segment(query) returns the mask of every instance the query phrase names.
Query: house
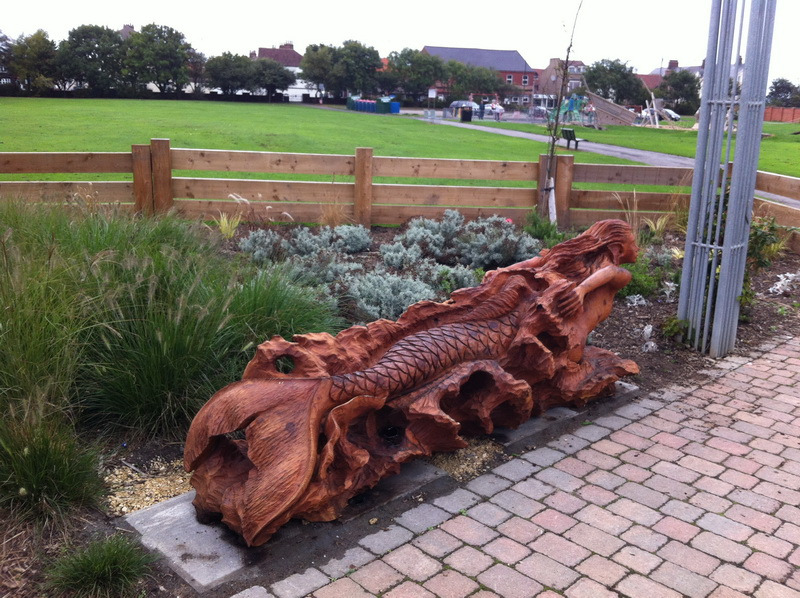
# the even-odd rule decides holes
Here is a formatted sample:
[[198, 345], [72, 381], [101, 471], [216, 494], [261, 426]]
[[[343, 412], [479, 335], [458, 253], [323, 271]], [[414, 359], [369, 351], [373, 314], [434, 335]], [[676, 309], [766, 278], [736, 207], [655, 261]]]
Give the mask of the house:
[[[558, 58], [551, 58], [547, 67], [542, 71], [540, 87], [540, 93], [546, 95], [553, 96], [557, 96], [561, 90], [563, 75], [563, 60]], [[567, 83], [566, 92], [569, 94], [576, 89], [585, 85], [583, 74], [587, 67], [582, 61], [574, 60], [570, 60], [567, 66]]]
[[254, 60], [261, 59], [271, 59], [277, 62], [295, 74], [298, 78], [294, 85], [285, 90], [289, 97], [289, 102], [301, 102], [303, 95], [309, 93], [310, 86], [304, 81], [298, 77], [300, 70], [300, 66], [303, 56], [295, 50], [291, 41], [280, 45], [278, 48], [258, 48], [258, 51], [251, 51], [250, 58]]
[[431, 46], [425, 45], [422, 50], [423, 53], [441, 58], [444, 62], [455, 61], [472, 66], [494, 69], [505, 82], [519, 88], [519, 96], [511, 95], [505, 100], [512, 103], [526, 104], [530, 103], [532, 95], [538, 93], [541, 70], [531, 67], [517, 50], [495, 50], [472, 48], [462, 48]]

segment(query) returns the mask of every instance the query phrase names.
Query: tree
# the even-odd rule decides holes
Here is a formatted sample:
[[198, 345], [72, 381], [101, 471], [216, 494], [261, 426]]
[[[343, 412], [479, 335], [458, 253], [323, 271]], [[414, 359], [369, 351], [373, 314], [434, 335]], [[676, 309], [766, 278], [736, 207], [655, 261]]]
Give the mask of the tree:
[[331, 80], [326, 85], [330, 91], [339, 94], [351, 93], [365, 95], [373, 93], [377, 88], [377, 73], [383, 66], [379, 53], [372, 47], [368, 47], [356, 41], [350, 40], [344, 42], [343, 46], [335, 50], [333, 69]]
[[700, 83], [697, 77], [689, 71], [673, 71], [667, 75], [656, 89], [654, 95], [663, 98], [677, 113], [686, 115], [694, 114], [700, 106]]
[[787, 79], [783, 78], [779, 78], [772, 81], [767, 98], [769, 105], [787, 107], [796, 106], [800, 106], [800, 88], [792, 83]]
[[328, 84], [328, 78], [333, 69], [335, 49], [331, 46], [312, 44], [307, 47], [300, 65], [302, 78], [309, 83], [314, 85], [318, 94], [323, 91]]
[[128, 40], [128, 50], [125, 61], [128, 71], [136, 85], [153, 83], [161, 93], [180, 90], [188, 81], [188, 63], [190, 46], [185, 40], [184, 35], [171, 27], [150, 24], [142, 27], [141, 31], [132, 33]]
[[202, 91], [205, 81], [205, 68], [207, 60], [206, 56], [202, 53], [190, 47], [188, 54], [189, 54], [188, 65], [188, 72], [189, 82], [192, 86], [193, 93], [197, 93]]
[[88, 85], [93, 95], [100, 96], [108, 95], [118, 84], [121, 78], [122, 64], [124, 53], [124, 41], [119, 33], [107, 27], [94, 25], [83, 25], [70, 31], [66, 40], [59, 45], [59, 64], [64, 76], [71, 78], [79, 85]]
[[206, 73], [209, 86], [219, 88], [227, 96], [233, 96], [237, 91], [253, 89], [254, 62], [246, 56], [233, 54], [226, 52], [219, 56], [209, 58], [205, 66]]
[[252, 82], [254, 88], [263, 88], [266, 92], [268, 97], [272, 97], [278, 89], [284, 90], [296, 82], [296, 77], [292, 72], [276, 61], [268, 58], [255, 60]]
[[591, 92], [613, 101], [618, 104], [643, 104], [647, 96], [647, 91], [642, 82], [633, 72], [633, 68], [617, 59], [612, 60], [603, 59], [587, 67], [584, 73], [584, 77], [587, 89]]
[[56, 46], [45, 31], [40, 29], [34, 34], [27, 36], [21, 36], [11, 45], [11, 52], [10, 69], [12, 73], [23, 85], [29, 91], [42, 91], [53, 86], [54, 63], [56, 51]]
[[426, 96], [428, 89], [434, 86], [437, 82], [445, 79], [446, 71], [445, 63], [440, 57], [427, 54], [417, 50], [406, 48], [399, 52], [391, 52], [388, 58], [388, 70], [396, 75], [396, 85], [408, 96], [417, 99], [421, 96]]
[[496, 71], [483, 67], [477, 67], [452, 60], [446, 64], [446, 76], [448, 94], [451, 99], [466, 98], [470, 93], [487, 94], [494, 94], [509, 89]]
[[11, 73], [12, 43], [9, 37], [0, 31], [0, 75], [6, 75]]

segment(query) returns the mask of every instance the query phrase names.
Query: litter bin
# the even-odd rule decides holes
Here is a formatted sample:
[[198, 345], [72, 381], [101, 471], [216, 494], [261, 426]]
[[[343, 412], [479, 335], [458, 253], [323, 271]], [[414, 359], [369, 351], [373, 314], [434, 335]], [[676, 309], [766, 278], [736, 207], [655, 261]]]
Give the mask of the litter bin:
[[461, 109], [461, 119], [460, 117], [461, 122], [472, 122], [472, 107], [468, 106], [463, 106]]

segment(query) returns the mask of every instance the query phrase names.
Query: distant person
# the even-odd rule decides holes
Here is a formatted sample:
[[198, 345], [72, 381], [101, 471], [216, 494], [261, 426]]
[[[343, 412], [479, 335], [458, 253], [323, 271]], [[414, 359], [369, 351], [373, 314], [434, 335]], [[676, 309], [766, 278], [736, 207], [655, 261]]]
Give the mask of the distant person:
[[485, 111], [485, 103], [481, 102], [479, 106], [478, 113], [478, 117], [481, 121], [482, 120], [484, 119]]
[[496, 121], [500, 121], [500, 110], [498, 105], [495, 100], [495, 102], [492, 102], [491, 107], [495, 122]]

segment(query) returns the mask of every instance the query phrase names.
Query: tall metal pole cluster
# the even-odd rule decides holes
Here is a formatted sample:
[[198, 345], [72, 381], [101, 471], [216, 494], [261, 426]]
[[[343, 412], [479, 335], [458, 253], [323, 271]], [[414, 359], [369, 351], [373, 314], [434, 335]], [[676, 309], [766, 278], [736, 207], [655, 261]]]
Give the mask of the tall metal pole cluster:
[[[734, 40], [736, 43], [736, 64], [738, 69], [745, 22], [745, 1], [741, 1], [741, 11], [737, 20], [738, 0], [713, 0], [703, 84], [696, 157], [677, 318], [689, 322], [688, 339], [695, 348], [714, 357], [723, 356], [733, 349], [736, 338], [740, 297], [744, 278], [765, 102], [776, 0], [751, 0], [747, 29], [747, 45], [741, 94], [738, 89], [737, 72], [732, 72]], [[731, 153], [735, 154], [731, 171]], [[733, 153], [734, 128], [736, 147]]]

